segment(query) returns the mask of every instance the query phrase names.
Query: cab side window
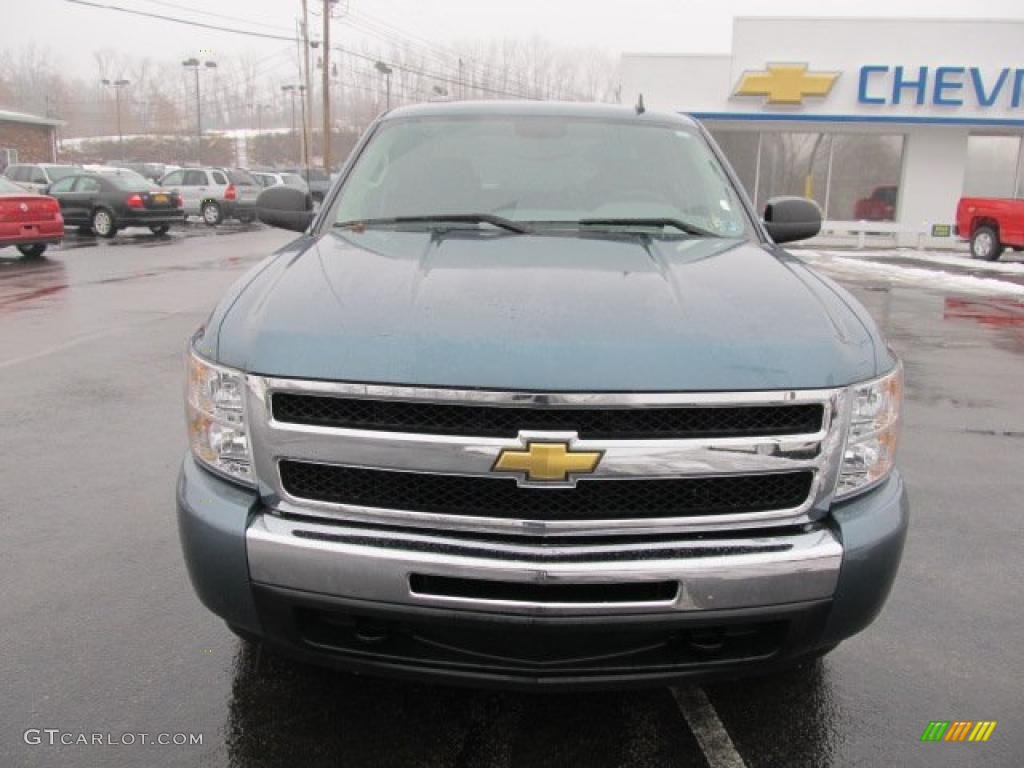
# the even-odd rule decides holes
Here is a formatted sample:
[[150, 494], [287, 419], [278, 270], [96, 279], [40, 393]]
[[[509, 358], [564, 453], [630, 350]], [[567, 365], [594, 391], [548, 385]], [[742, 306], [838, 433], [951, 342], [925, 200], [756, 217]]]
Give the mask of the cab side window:
[[41, 168], [33, 168], [31, 171], [31, 182], [39, 184], [47, 184], [48, 180], [45, 174]]
[[162, 184], [165, 186], [180, 186], [183, 182], [183, 171], [174, 171], [163, 179]]
[[54, 194], [67, 193], [71, 191], [77, 177], [71, 176], [59, 180], [50, 186], [49, 193]]
[[78, 177], [75, 187], [75, 192], [94, 193], [100, 191], [100, 184], [98, 180], [90, 177]]
[[26, 170], [25, 166], [13, 166], [9, 171], [9, 177], [14, 181], [22, 182], [27, 181]]
[[207, 181], [205, 172], [196, 170], [187, 170], [184, 175], [184, 186], [203, 186], [207, 184]]

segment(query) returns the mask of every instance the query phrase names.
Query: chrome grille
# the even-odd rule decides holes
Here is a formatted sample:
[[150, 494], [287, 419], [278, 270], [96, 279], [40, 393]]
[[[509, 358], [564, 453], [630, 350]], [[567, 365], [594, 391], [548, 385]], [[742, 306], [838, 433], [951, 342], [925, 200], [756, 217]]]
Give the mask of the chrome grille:
[[[614, 536], [623, 534], [754, 528], [811, 522], [828, 508], [843, 440], [846, 404], [845, 389], [728, 393], [535, 393], [382, 386], [248, 376], [247, 398], [256, 472], [265, 504], [280, 513], [432, 530], [475, 531], [520, 535]], [[599, 451], [602, 459], [593, 472], [561, 485], [531, 487], [494, 471], [496, 459], [503, 450], [519, 450], [536, 441], [562, 441], [573, 451]]]
[[655, 518], [752, 512], [798, 507], [807, 499], [814, 478], [811, 471], [725, 477], [640, 479], [617, 482], [585, 480], [570, 489], [557, 492], [542, 488], [518, 486], [513, 479], [473, 477], [377, 470], [285, 460], [279, 463], [283, 487], [293, 497], [332, 503], [466, 516], [485, 514], [500, 518], [542, 520], [546, 521], [651, 517]]
[[824, 409], [820, 403], [731, 406], [668, 406], [657, 408], [582, 408], [568, 409], [398, 401], [348, 397], [344, 398], [276, 392], [272, 398], [272, 413], [278, 422], [343, 428], [442, 435], [466, 435], [515, 438], [521, 430], [575, 431], [581, 439], [664, 439], [698, 437], [734, 437], [817, 433], [822, 424]]

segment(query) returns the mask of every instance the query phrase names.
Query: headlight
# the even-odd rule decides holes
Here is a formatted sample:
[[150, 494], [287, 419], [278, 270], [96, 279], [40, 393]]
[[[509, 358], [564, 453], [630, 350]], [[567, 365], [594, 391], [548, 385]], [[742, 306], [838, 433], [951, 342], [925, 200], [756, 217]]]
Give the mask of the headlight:
[[893, 467], [898, 438], [899, 420], [903, 391], [903, 365], [897, 362], [897, 367], [887, 375], [870, 382], [849, 387], [852, 400], [849, 430], [836, 490], [835, 499], [842, 499], [873, 486], [888, 476]]
[[190, 446], [194, 457], [209, 468], [236, 481], [255, 486], [251, 455], [245, 420], [244, 397], [244, 376], [241, 372], [206, 362], [190, 350], [187, 356], [187, 372], [186, 415]]

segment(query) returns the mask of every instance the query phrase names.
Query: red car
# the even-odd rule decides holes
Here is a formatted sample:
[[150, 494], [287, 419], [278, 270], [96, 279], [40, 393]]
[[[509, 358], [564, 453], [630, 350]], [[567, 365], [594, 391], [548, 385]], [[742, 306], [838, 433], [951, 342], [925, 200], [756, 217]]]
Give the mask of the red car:
[[1006, 246], [1018, 250], [1024, 249], [1024, 198], [1000, 198], [962, 197], [957, 207], [955, 232], [959, 237], [970, 240], [971, 253], [974, 258], [992, 261], [997, 260]]
[[39, 257], [51, 243], [60, 243], [64, 235], [64, 222], [58, 202], [53, 198], [29, 192], [0, 176], [0, 247], [15, 245], [24, 256]]
[[895, 219], [896, 206], [898, 191], [897, 186], [881, 186], [875, 188], [869, 197], [859, 199], [855, 203], [853, 220], [880, 221], [891, 221]]

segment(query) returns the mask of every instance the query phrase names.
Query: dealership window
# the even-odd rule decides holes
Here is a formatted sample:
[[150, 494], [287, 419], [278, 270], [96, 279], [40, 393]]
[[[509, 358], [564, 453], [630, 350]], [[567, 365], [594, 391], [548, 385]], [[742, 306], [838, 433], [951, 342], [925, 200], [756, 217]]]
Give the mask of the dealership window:
[[827, 217], [833, 220], [846, 220], [893, 221], [896, 217], [903, 148], [903, 135], [841, 134], [833, 138]]
[[1021, 136], [971, 135], [968, 138], [966, 168], [963, 191], [965, 196], [992, 197], [1006, 198], [1015, 196], [1022, 196], [1024, 179], [1021, 178]]
[[854, 134], [736, 130], [715, 128], [711, 132], [736, 171], [758, 210], [772, 196], [787, 195], [808, 197], [818, 202], [829, 220], [895, 220], [897, 212], [905, 136], [897, 134]]
[[770, 198], [778, 196], [801, 196], [815, 200], [825, 211], [831, 136], [823, 133], [764, 132], [761, 139], [760, 162], [757, 190], [757, 200], [762, 204]]
[[711, 133], [736, 173], [749, 197], [753, 200], [755, 195], [760, 134], [756, 132], [735, 130], [715, 130]]

